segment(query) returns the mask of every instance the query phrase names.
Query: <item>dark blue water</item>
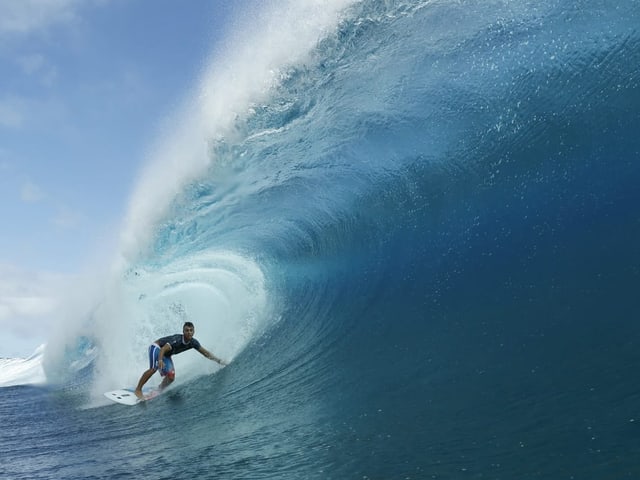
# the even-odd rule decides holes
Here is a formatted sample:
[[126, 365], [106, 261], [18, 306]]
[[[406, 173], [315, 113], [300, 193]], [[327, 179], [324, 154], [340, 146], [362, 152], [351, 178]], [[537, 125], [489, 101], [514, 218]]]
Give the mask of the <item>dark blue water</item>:
[[[92, 393], [104, 367], [71, 375], [60, 386], [4, 388], [0, 392], [2, 478], [166, 478], [569, 479], [640, 478], [640, 389], [637, 383], [640, 335], [640, 4], [636, 2], [397, 2], [363, 2], [351, 7], [304, 62], [282, 66], [283, 76], [268, 98], [237, 117], [233, 135], [210, 139], [208, 169], [184, 187], [153, 231], [151, 246], [132, 263], [123, 282], [135, 305], [130, 368], [122, 376], [130, 382], [144, 369], [144, 346], [156, 332], [179, 329], [178, 318], [196, 313], [196, 335], [206, 346], [234, 360], [222, 371], [202, 371], [146, 405], [132, 408], [100, 404]], [[82, 327], [97, 349], [104, 349], [110, 337], [94, 315]], [[213, 324], [203, 322], [215, 296]], [[195, 368], [206, 360], [184, 355]]]

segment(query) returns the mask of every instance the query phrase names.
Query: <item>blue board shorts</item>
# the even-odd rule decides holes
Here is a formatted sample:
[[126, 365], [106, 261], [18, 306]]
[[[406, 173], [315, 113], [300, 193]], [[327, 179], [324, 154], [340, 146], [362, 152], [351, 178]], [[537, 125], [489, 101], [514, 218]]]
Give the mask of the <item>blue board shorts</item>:
[[[149, 368], [158, 369], [158, 359], [160, 348], [156, 343], [150, 345], [148, 350], [149, 358]], [[160, 371], [160, 376], [165, 376], [170, 373], [174, 373], [174, 366], [172, 361], [170, 357], [165, 356], [163, 359], [163, 367]]]

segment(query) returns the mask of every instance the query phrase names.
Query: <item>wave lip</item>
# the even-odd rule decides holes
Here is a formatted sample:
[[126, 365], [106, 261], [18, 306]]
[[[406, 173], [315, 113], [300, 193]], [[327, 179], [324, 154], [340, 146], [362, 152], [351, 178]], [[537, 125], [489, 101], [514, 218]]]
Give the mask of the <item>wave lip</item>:
[[354, 0], [311, 0], [302, 2], [289, 0], [285, 2], [270, 3], [240, 21], [240, 36], [231, 36], [221, 49], [211, 57], [195, 89], [178, 112], [172, 126], [160, 134], [157, 142], [150, 147], [147, 160], [138, 184], [133, 193], [121, 233], [120, 262], [128, 263], [146, 254], [154, 227], [170, 214], [172, 203], [186, 186], [202, 177], [217, 159], [211, 155], [210, 146], [236, 138], [238, 123], [255, 113], [255, 106], [267, 102], [276, 87], [287, 77], [290, 66], [304, 61], [318, 43], [339, 24], [345, 10]]
[[10, 358], [0, 359], [0, 387], [6, 387], [22, 385], [33, 385], [46, 383], [46, 376], [42, 366], [43, 353], [46, 345], [44, 344], [38, 347], [31, 356], [25, 359], [21, 358]]

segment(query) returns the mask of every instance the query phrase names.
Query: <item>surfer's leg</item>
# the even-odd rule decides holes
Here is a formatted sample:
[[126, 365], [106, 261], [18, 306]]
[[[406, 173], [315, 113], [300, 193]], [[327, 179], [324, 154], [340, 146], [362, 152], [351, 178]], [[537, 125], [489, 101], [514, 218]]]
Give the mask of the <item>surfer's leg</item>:
[[170, 385], [173, 381], [173, 379], [171, 379], [168, 375], [164, 377], [159, 387], [161, 390], [165, 388]]
[[160, 389], [163, 389], [170, 385], [175, 379], [175, 370], [171, 358], [164, 358], [164, 368], [161, 374], [164, 377], [160, 385]]
[[135, 390], [135, 394], [138, 398], [143, 399], [144, 397], [142, 392], [142, 388], [145, 384], [157, 370], [157, 364], [159, 351], [159, 347], [155, 344], [153, 344], [148, 348], [149, 360], [149, 368], [142, 374]]
[[146, 370], [142, 375], [138, 383], [135, 391], [135, 395], [139, 398], [144, 398], [143, 394], [142, 393], [142, 388], [144, 385], [151, 377], [156, 371], [155, 367], [150, 369]]

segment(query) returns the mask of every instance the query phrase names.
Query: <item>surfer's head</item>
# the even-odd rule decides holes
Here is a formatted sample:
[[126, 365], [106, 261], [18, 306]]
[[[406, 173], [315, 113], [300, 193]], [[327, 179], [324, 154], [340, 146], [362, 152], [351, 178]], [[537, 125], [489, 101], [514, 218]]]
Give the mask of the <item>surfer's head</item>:
[[183, 335], [184, 341], [189, 342], [193, 336], [195, 328], [192, 322], [185, 322], [183, 326]]

